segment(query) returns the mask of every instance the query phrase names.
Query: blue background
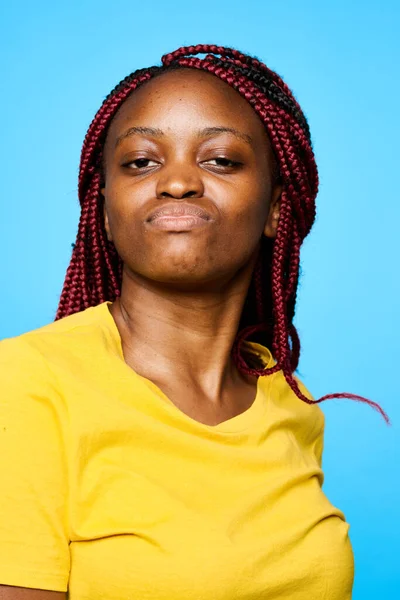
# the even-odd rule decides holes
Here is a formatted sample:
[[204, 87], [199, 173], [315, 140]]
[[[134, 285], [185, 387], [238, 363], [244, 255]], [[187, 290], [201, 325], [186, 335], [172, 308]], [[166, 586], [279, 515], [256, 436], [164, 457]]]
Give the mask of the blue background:
[[40, 326], [53, 319], [78, 224], [77, 177], [80, 149], [87, 128], [102, 100], [120, 79], [138, 67], [159, 64], [161, 55], [182, 45], [202, 43], [229, 45], [258, 56], [286, 80], [304, 109], [310, 124], [321, 180], [315, 227], [303, 245], [302, 267], [296, 323], [303, 343], [299, 374], [315, 398], [329, 393], [345, 391], [360, 394], [380, 403], [391, 417], [392, 427], [388, 427], [381, 416], [366, 405], [347, 400], [330, 400], [320, 405], [326, 415], [324, 463], [326, 496], [343, 510], [349, 523], [356, 564], [354, 600], [387, 600], [399, 597], [399, 387], [397, 373], [399, 366], [399, 165], [399, 57], [400, 2], [337, 1], [327, 2], [305, 0], [278, 2], [248, 0], [216, 3], [163, 2], [129, 3], [122, 1], [25, 2], [1, 3], [0, 54], [3, 58], [1, 106], [1, 288], [0, 337], [9, 337]]

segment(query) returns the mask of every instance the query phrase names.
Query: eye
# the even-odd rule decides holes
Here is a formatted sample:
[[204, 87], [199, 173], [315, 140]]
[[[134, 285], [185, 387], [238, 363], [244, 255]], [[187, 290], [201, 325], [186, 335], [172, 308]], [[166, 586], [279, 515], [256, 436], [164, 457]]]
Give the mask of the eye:
[[[158, 163], [156, 161], [146, 158], [139, 158], [134, 160], [133, 160], [126, 163], [122, 166], [135, 170], [145, 169], [147, 168], [157, 166]], [[149, 163], [153, 163], [154, 164], [149, 164]]]
[[237, 162], [239, 161], [234, 161], [225, 157], [216, 157], [203, 162], [206, 164], [209, 164], [214, 167], [216, 167], [222, 170], [223, 169], [231, 169], [239, 166], [243, 163]]

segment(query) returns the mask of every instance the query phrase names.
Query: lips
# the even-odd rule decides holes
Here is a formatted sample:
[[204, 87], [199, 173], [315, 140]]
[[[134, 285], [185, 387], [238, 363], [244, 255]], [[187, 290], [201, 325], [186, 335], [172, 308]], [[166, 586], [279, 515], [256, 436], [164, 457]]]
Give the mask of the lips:
[[156, 209], [147, 217], [146, 222], [151, 223], [157, 220], [165, 219], [181, 219], [181, 220], [193, 218], [201, 219], [207, 222], [212, 217], [203, 209], [195, 205], [184, 203], [174, 203], [162, 206], [161, 206]]
[[160, 206], [148, 215], [146, 220], [146, 224], [148, 228], [155, 230], [173, 233], [191, 232], [205, 227], [212, 222], [212, 218], [210, 214], [198, 206], [186, 203], [175, 202]]

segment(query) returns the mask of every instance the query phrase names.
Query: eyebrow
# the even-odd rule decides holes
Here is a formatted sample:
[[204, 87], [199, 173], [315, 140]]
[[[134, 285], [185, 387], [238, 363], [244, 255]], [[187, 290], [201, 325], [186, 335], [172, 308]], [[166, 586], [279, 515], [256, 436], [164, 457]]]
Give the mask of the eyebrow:
[[[196, 135], [200, 138], [210, 138], [224, 133], [228, 133], [233, 135], [237, 138], [251, 145], [253, 141], [251, 136], [231, 127], [216, 126], [212, 127], [208, 127], [198, 131]], [[136, 135], [145, 135], [157, 138], [165, 136], [165, 134], [161, 129], [157, 128], [141, 126], [130, 127], [116, 139], [115, 148], [126, 138]]]
[[157, 128], [148, 127], [142, 126], [135, 126], [129, 128], [116, 139], [115, 147], [117, 147], [125, 138], [130, 137], [136, 135], [146, 135], [154, 137], [161, 137], [165, 135], [161, 129]]
[[198, 137], [211, 137], [219, 135], [223, 133], [229, 133], [233, 135], [239, 139], [251, 145], [253, 141], [251, 137], [247, 134], [241, 132], [235, 128], [218, 126], [220, 127], [208, 127], [199, 131], [198, 133]]

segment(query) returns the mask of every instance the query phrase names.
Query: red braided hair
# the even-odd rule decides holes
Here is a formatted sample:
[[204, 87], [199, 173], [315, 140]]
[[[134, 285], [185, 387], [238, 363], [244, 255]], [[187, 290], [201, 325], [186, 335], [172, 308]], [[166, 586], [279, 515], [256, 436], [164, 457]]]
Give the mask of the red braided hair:
[[[278, 164], [283, 190], [281, 195], [280, 214], [276, 238], [272, 241], [263, 237], [259, 260], [255, 269], [233, 350], [233, 356], [238, 369], [245, 373], [257, 376], [270, 375], [281, 369], [288, 384], [302, 401], [311, 404], [334, 398], [347, 398], [366, 403], [379, 411], [389, 425], [389, 418], [378, 404], [361, 396], [348, 393], [328, 394], [316, 400], [308, 399], [301, 391], [293, 374], [299, 364], [300, 340], [293, 324], [300, 265], [300, 249], [302, 242], [311, 230], [316, 215], [315, 200], [318, 190], [318, 175], [307, 120], [291, 91], [279, 76], [259, 60], [233, 49], [212, 45], [198, 45], [181, 48], [162, 57], [162, 66], [136, 71], [121, 81], [105, 100], [93, 120], [85, 137], [81, 154], [79, 178], [79, 194], [81, 214], [77, 236], [55, 319], [59, 319], [120, 296], [122, 276], [122, 263], [112, 242], [107, 241], [103, 219], [103, 199], [101, 194], [103, 149], [108, 128], [114, 116], [127, 97], [147, 81], [172, 69], [183, 68], [199, 69], [211, 73], [232, 87], [249, 102], [265, 126]], [[253, 334], [262, 335], [272, 349], [276, 365], [270, 368], [250, 368], [242, 354], [242, 342]], [[205, 58], [195, 57], [199, 54], [206, 54]]]

